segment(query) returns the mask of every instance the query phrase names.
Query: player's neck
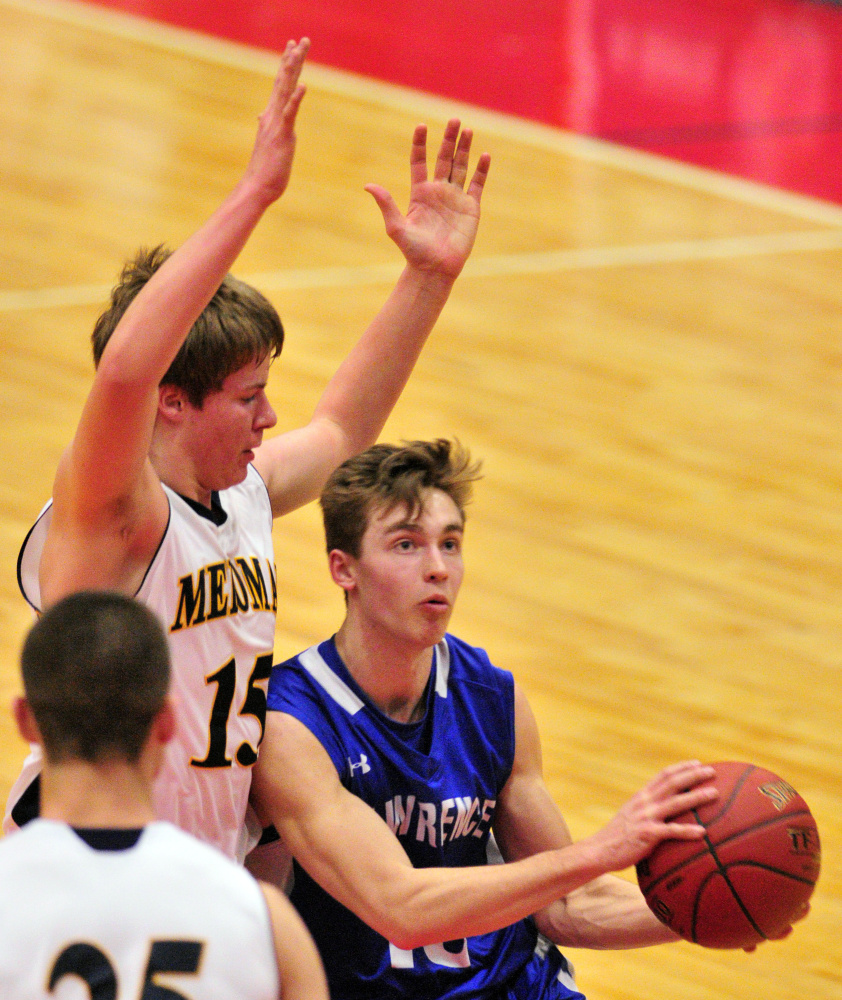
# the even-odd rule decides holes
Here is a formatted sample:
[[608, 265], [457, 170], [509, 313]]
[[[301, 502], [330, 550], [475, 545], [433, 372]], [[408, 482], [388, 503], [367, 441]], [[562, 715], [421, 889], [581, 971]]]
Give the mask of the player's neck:
[[367, 630], [346, 619], [336, 636], [337, 651], [356, 682], [383, 713], [399, 722], [413, 722], [423, 716], [424, 698], [432, 664], [433, 647], [416, 645], [403, 640], [396, 640], [380, 631]]
[[45, 764], [41, 779], [41, 817], [48, 819], [55, 819], [80, 828], [134, 828], [142, 826], [155, 819], [149, 780], [141, 767], [120, 763], [94, 765], [79, 761], [71, 761], [56, 765]]
[[212, 499], [212, 492], [201, 485], [189, 455], [179, 446], [177, 438], [171, 434], [167, 434], [157, 427], [149, 452], [150, 461], [161, 482], [177, 493], [210, 508]]

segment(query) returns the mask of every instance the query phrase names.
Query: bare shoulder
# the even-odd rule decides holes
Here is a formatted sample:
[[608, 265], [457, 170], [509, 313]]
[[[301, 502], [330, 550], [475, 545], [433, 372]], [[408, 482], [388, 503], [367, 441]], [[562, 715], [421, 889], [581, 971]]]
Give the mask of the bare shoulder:
[[89, 487], [83, 490], [77, 485], [72, 466], [63, 459], [56, 476], [51, 514], [40, 558], [39, 573], [43, 604], [50, 604], [71, 592], [86, 588], [99, 589], [105, 588], [132, 595], [136, 592], [160, 544], [169, 520], [169, 503], [161, 483], [149, 462], [144, 469], [134, 493], [120, 501], [98, 504], [88, 498]]
[[[296, 793], [303, 794], [315, 784], [338, 781], [338, 776], [327, 752], [318, 739], [304, 723], [286, 712], [271, 710], [267, 712], [265, 734], [255, 771], [255, 778], [268, 777], [282, 773], [288, 777], [284, 784], [293, 788]], [[300, 775], [303, 787], [297, 788], [293, 775]]]

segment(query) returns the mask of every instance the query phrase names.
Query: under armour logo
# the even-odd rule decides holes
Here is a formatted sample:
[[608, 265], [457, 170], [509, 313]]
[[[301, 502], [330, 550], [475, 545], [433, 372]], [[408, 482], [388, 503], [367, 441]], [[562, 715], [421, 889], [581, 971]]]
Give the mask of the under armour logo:
[[362, 753], [358, 762], [352, 762], [350, 758], [348, 758], [348, 762], [351, 776], [352, 778], [356, 769], [359, 769], [361, 774], [366, 774], [372, 769], [368, 763], [367, 755], [363, 754]]

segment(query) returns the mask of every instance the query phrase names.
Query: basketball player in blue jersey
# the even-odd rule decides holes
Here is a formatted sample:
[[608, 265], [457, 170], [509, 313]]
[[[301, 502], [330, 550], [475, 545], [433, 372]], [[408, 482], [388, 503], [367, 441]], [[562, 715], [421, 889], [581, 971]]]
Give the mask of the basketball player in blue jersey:
[[[335, 374], [305, 427], [265, 438], [277, 419], [265, 393], [271, 364], [283, 345], [283, 329], [274, 307], [259, 292], [227, 274], [260, 218], [287, 188], [296, 143], [295, 122], [305, 90], [298, 80], [310, 43], [305, 39], [287, 45], [268, 105], [260, 120], [251, 158], [239, 183], [209, 220], [171, 256], [161, 248], [140, 253], [126, 268], [92, 334], [96, 371], [73, 439], [60, 459], [51, 499], [20, 550], [19, 577], [24, 596], [38, 612], [70, 593], [84, 589], [106, 589], [137, 597], [156, 613], [170, 640], [180, 725], [155, 785], [155, 801], [161, 815], [241, 861], [250, 845], [246, 819], [252, 768], [262, 740], [278, 598], [272, 541], [272, 520], [318, 497], [330, 473], [343, 460], [376, 440], [471, 250], [490, 158], [484, 154], [468, 179], [471, 134], [455, 118], [448, 123], [431, 177], [427, 172], [426, 128], [418, 125], [412, 138], [410, 204], [405, 217], [385, 189], [369, 184], [391, 237], [405, 257], [405, 267], [384, 306]], [[38, 750], [27, 759], [10, 797], [4, 827], [8, 833], [38, 813]]]
[[258, 885], [241, 867], [153, 814], [152, 783], [175, 728], [167, 639], [152, 612], [137, 602], [118, 594], [81, 592], [57, 603], [32, 627], [21, 656], [25, 696], [15, 700], [15, 716], [23, 737], [43, 747], [42, 816], [0, 843], [0, 996], [5, 1000], [42, 1000], [46, 997], [89, 997], [93, 1000], [148, 997], [221, 1000], [327, 1000], [326, 980], [314, 945], [295, 910], [275, 887]]
[[[569, 965], [549, 941], [578, 947], [623, 948], [676, 940], [651, 913], [636, 885], [611, 874], [635, 863], [663, 839], [701, 837], [701, 826], [669, 822], [672, 816], [715, 797], [711, 768], [692, 761], [667, 768], [631, 799], [602, 831], [575, 843], [543, 780], [538, 728], [526, 699], [509, 674], [491, 664], [485, 652], [446, 633], [463, 575], [462, 546], [466, 505], [478, 470], [460, 447], [442, 440], [398, 446], [376, 445], [339, 467], [321, 496], [331, 577], [345, 591], [347, 615], [335, 636], [272, 670], [266, 740], [256, 768], [253, 792], [258, 809], [281, 839], [257, 850], [253, 860], [282, 846], [296, 859], [291, 898], [318, 943], [333, 1000], [483, 997], [505, 1000], [579, 998]], [[506, 864], [486, 864], [493, 836]]]

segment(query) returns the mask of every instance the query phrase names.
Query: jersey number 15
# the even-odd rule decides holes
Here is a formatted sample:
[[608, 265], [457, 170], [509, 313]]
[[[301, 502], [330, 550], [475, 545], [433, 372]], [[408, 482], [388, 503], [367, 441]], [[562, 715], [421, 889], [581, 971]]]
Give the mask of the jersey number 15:
[[[207, 754], [203, 760], [191, 759], [191, 766], [202, 768], [231, 768], [233, 761], [227, 756], [228, 728], [236, 686], [236, 661], [233, 657], [217, 671], [206, 678], [206, 684], [216, 684], [217, 688], [209, 722], [209, 741]], [[257, 685], [271, 676], [273, 656], [271, 652], [257, 657], [248, 682], [247, 693], [237, 715], [256, 717], [260, 724], [260, 736], [257, 742], [258, 747], [264, 735], [267, 706], [266, 691]], [[236, 751], [237, 762], [244, 767], [249, 767], [257, 761], [257, 749], [244, 740]]]

